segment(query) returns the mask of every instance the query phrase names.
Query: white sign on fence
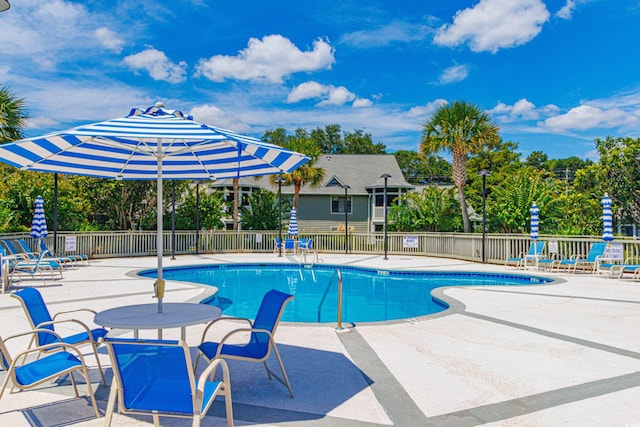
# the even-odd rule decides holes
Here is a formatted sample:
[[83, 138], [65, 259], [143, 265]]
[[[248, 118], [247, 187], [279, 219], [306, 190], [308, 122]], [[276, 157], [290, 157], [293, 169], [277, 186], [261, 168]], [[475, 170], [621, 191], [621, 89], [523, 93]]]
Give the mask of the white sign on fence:
[[557, 254], [558, 252], [558, 241], [556, 240], [551, 240], [547, 243], [549, 243], [548, 247], [549, 253], [553, 254]]
[[607, 250], [606, 250], [604, 258], [606, 258], [614, 260], [623, 260], [624, 258], [624, 254], [623, 256], [624, 251], [622, 243], [609, 243], [607, 246]]
[[68, 252], [75, 252], [77, 249], [76, 242], [77, 244], [76, 236], [65, 236], [65, 251]]
[[418, 236], [403, 236], [403, 248], [413, 248], [417, 249], [418, 247]]
[[256, 242], [257, 244], [261, 244], [262, 242], [262, 234], [260, 233], [256, 233]]

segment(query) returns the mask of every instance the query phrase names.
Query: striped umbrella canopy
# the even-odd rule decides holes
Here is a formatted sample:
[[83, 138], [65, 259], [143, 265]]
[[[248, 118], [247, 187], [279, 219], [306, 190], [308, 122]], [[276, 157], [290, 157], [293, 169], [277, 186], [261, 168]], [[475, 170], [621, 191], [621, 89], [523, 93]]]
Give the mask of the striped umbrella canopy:
[[294, 207], [291, 211], [291, 216], [288, 228], [288, 234], [291, 236], [296, 236], [298, 235], [297, 214], [296, 210]]
[[41, 239], [48, 236], [48, 232], [44, 209], [44, 200], [41, 196], [37, 196], [35, 200], [35, 207], [30, 234], [34, 239]]
[[603, 217], [602, 215], [603, 223], [603, 232], [602, 239], [605, 241], [613, 241], [614, 239], [613, 233], [612, 214], [612, 201], [606, 192], [601, 202], [601, 206], [603, 207]]
[[539, 233], [539, 209], [536, 204], [534, 201], [530, 210], [531, 217], [530, 226], [531, 229], [530, 236], [533, 239], [537, 239], [539, 236], [538, 231]]
[[[145, 110], [134, 109], [125, 117], [81, 126], [67, 130], [0, 145], [0, 161], [27, 170], [129, 180], [157, 180], [157, 223], [158, 285], [164, 286], [162, 275], [163, 242], [162, 237], [162, 179], [208, 180], [287, 173], [292, 171], [309, 160], [305, 155], [266, 143], [258, 139], [199, 123], [178, 110], [166, 110], [161, 102]], [[158, 307], [162, 311], [162, 288], [158, 286]]]

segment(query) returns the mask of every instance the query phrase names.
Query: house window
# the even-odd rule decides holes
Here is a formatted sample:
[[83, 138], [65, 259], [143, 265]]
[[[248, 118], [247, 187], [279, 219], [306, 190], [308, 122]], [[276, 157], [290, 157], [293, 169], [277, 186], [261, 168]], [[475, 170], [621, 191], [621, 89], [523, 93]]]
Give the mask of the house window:
[[352, 213], [352, 204], [351, 197], [346, 198], [346, 200], [344, 196], [331, 196], [331, 213], [345, 213], [345, 201], [346, 203], [346, 209], [347, 213]]

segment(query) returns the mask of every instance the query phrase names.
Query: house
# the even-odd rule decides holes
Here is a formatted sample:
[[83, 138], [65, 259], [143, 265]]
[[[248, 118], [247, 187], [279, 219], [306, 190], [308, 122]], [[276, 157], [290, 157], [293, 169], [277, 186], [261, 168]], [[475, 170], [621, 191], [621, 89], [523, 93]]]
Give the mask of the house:
[[[390, 155], [322, 155], [313, 166], [325, 169], [324, 182], [318, 187], [303, 186], [300, 192], [297, 214], [298, 227], [301, 234], [344, 230], [346, 220], [349, 229], [359, 233], [383, 231], [384, 219], [384, 196], [385, 180], [382, 176], [388, 173], [387, 184], [387, 201], [386, 206], [390, 206], [395, 199], [406, 192], [413, 190], [414, 186], [406, 182], [394, 156]], [[255, 188], [263, 188], [277, 192], [279, 188], [266, 177], [261, 179], [243, 178], [239, 181], [242, 203], [247, 204], [248, 194]], [[226, 200], [233, 200], [233, 180], [222, 180], [211, 184], [212, 188], [224, 189]], [[293, 198], [294, 186], [282, 186], [282, 195]], [[225, 222], [232, 225], [232, 218], [228, 218]]]

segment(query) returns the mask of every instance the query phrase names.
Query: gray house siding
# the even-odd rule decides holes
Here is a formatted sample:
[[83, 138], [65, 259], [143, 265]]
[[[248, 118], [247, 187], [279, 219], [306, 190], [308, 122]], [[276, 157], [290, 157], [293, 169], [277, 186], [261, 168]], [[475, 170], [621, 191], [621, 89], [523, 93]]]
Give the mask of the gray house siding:
[[[299, 229], [309, 232], [325, 232], [334, 230], [345, 222], [345, 213], [331, 213], [331, 198], [324, 195], [306, 195], [299, 199], [297, 214]], [[349, 228], [354, 227], [356, 232], [368, 232], [369, 202], [369, 196], [354, 195], [350, 197], [352, 204], [352, 211], [347, 216]]]

